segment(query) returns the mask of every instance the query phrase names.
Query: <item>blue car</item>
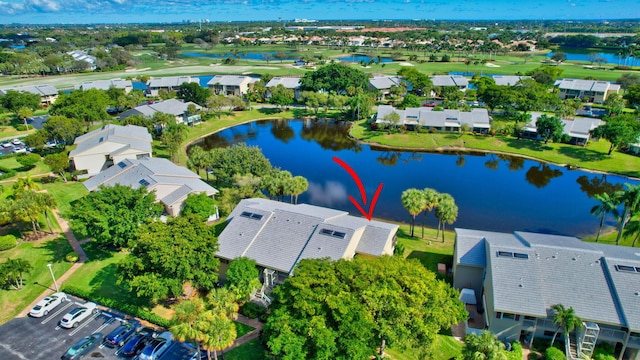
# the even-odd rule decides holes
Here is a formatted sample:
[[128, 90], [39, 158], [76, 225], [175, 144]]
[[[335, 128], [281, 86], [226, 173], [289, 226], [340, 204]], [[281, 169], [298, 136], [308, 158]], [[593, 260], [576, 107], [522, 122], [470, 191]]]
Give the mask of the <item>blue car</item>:
[[124, 345], [121, 350], [121, 354], [126, 357], [132, 357], [138, 354], [146, 345], [150, 339], [152, 339], [155, 334], [155, 330], [151, 328], [146, 327], [141, 329], [128, 339]]
[[138, 328], [140, 324], [138, 321], [131, 321], [129, 322], [124, 322], [105, 337], [104, 345], [110, 347], [123, 346], [129, 338], [135, 333]]

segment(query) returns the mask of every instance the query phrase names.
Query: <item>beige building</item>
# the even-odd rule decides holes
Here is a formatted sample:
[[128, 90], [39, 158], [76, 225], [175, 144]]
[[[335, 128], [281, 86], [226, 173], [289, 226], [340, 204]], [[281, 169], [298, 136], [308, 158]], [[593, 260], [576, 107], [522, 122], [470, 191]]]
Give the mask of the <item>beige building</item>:
[[215, 75], [207, 84], [208, 88], [211, 90], [213, 94], [226, 96], [230, 95], [241, 96], [246, 94], [249, 88], [249, 85], [260, 80], [261, 79], [240, 75]]
[[148, 131], [145, 127], [130, 125], [122, 126], [110, 124], [101, 128], [80, 136], [75, 139], [76, 148], [69, 153], [70, 166], [73, 170], [86, 171], [88, 175], [94, 175], [125, 159], [138, 159], [152, 156], [152, 150], [151, 146], [152, 138]]
[[558, 95], [561, 100], [572, 99], [579, 99], [584, 102], [588, 102], [602, 104], [610, 94], [619, 92], [620, 88], [620, 84], [613, 84], [607, 81], [573, 79], [572, 79], [560, 79], [555, 82], [554, 86], [558, 88]]
[[47, 107], [54, 103], [58, 96], [58, 90], [54, 87], [50, 85], [28, 85], [26, 86], [22, 86], [11, 88], [0, 89], [0, 95], [5, 95], [8, 91], [27, 92], [37, 95], [41, 97], [41, 107]]

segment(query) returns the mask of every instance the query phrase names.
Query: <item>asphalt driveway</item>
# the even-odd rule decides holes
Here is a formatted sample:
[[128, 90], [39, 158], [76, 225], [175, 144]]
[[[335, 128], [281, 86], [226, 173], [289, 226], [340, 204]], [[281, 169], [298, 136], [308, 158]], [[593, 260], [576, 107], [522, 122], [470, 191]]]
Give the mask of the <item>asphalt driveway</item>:
[[[66, 351], [70, 347], [80, 339], [93, 333], [99, 332], [106, 336], [120, 324], [119, 317], [107, 309], [101, 308], [102, 312], [91, 316], [83, 321], [77, 328], [65, 329], [58, 326], [58, 322], [63, 316], [74, 308], [74, 302], [83, 303], [77, 299], [69, 297], [72, 301], [64, 302], [47, 316], [41, 318], [21, 317], [15, 318], [0, 327], [0, 360], [48, 360], [59, 359]], [[120, 359], [116, 349], [105, 347], [101, 345], [83, 358], [88, 359]]]

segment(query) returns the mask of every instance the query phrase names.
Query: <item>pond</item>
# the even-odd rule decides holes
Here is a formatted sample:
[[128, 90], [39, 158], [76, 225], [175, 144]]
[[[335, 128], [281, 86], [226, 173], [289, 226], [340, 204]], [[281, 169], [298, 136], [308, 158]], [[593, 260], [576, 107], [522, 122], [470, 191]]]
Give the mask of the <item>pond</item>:
[[256, 60], [260, 60], [264, 61], [266, 60], [265, 56], [270, 56], [269, 60], [277, 62], [284, 61], [288, 61], [297, 60], [300, 58], [291, 54], [287, 53], [287, 57], [277, 60], [275, 56], [276, 52], [250, 53], [239, 52], [236, 54], [232, 53], [218, 54], [203, 53], [195, 52], [183, 52], [179, 55], [186, 57], [208, 57], [213, 58], [222, 59], [230, 57], [238, 59]]
[[[609, 64], [621, 65], [634, 66], [639, 65], [637, 58], [631, 57], [627, 57], [619, 56], [615, 53], [601, 52], [584, 52], [580, 50], [576, 51], [575, 49], [560, 49], [560, 51], [565, 53], [567, 57], [567, 60], [588, 62], [590, 63], [594, 63], [597, 57], [604, 59], [604, 63]], [[549, 52], [546, 56], [550, 58], [556, 53], [554, 52]]]
[[[352, 55], [337, 57], [336, 59], [340, 60], [341, 61], [357, 63], [363, 62], [367, 63], [370, 61], [378, 61], [378, 57], [374, 56], [358, 55], [352, 54]], [[393, 62], [393, 58], [381, 57], [379, 61], [382, 63], [389, 63]]]
[[[620, 176], [599, 174], [565, 168], [517, 157], [478, 153], [447, 154], [388, 150], [358, 143], [347, 137], [349, 122], [283, 120], [279, 121], [260, 121], [233, 127], [204, 138], [193, 144], [208, 149], [242, 143], [259, 146], [272, 165], [309, 179], [309, 189], [299, 197], [299, 202], [349, 211], [353, 215], [359, 216], [359, 212], [348, 199], [349, 194], [360, 200], [358, 188], [348, 173], [333, 160], [334, 156], [349, 164], [360, 176], [370, 199], [380, 183], [384, 185], [373, 214], [376, 218], [409, 222], [410, 216], [400, 203], [401, 193], [408, 188], [433, 188], [440, 192], [452, 194], [459, 208], [459, 216], [453, 226], [458, 227], [505, 232], [520, 230], [569, 235], [581, 237], [596, 233], [599, 219], [590, 214], [590, 209], [598, 202], [591, 197], [596, 193], [622, 187], [625, 182], [638, 183]], [[431, 212], [426, 219], [429, 226], [436, 226], [435, 217]], [[613, 226], [613, 219], [608, 219], [607, 224]]]

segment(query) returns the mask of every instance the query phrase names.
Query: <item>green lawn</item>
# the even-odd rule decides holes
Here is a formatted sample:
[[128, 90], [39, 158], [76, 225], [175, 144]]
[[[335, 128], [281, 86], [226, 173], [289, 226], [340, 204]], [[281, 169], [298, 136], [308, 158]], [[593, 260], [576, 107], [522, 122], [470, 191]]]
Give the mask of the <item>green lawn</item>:
[[266, 359], [265, 353], [266, 349], [261, 343], [260, 339], [254, 339], [238, 347], [228, 351], [224, 353], [224, 358], [227, 360], [261, 360]]
[[[450, 336], [442, 335], [438, 335], [434, 344], [434, 351], [432, 355], [432, 360], [448, 360], [461, 355], [463, 344], [457, 340]], [[415, 352], [411, 351], [400, 352], [392, 348], [387, 348], [385, 352], [386, 352], [392, 360], [420, 360], [418, 356]]]
[[255, 328], [252, 327], [238, 322], [235, 322], [237, 337], [238, 338], [254, 330]]
[[81, 182], [69, 182], [65, 183], [61, 181], [57, 181], [55, 182], [41, 185], [42, 189], [48, 191], [58, 202], [60, 214], [67, 214], [71, 209], [73, 202], [89, 193]]
[[0, 290], [0, 307], [3, 311], [0, 314], [0, 324], [3, 324], [14, 317], [21, 311], [37, 298], [48, 288], [53, 289], [53, 281], [47, 266], [50, 262], [56, 278], [58, 278], [72, 266], [64, 260], [65, 255], [72, 250], [64, 236], [60, 236], [49, 240], [41, 240], [33, 242], [22, 242], [15, 248], [0, 252], [0, 262], [4, 262], [7, 258], [16, 259], [25, 259], [32, 265], [33, 269], [29, 274], [25, 276], [25, 286], [20, 290]]
[[35, 164], [35, 166], [31, 168], [26, 168], [21, 165], [16, 159], [16, 157], [10, 157], [6, 158], [0, 158], [0, 167], [3, 167], [15, 170], [16, 174], [14, 177], [1, 181], [5, 183], [12, 181], [20, 177], [25, 177], [29, 175], [47, 174], [51, 172], [50, 169], [42, 160]]

